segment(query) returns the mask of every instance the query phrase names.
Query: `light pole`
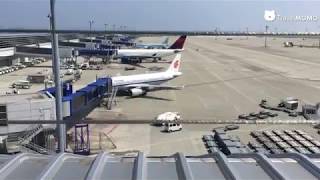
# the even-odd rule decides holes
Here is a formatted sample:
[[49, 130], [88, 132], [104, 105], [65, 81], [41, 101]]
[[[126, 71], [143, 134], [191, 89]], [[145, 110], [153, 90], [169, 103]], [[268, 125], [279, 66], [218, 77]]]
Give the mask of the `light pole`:
[[107, 34], [107, 30], [108, 24], [104, 24], [105, 28], [105, 34]]
[[55, 94], [56, 117], [57, 125], [56, 123], [56, 128], [58, 139], [58, 150], [63, 153], [65, 150], [65, 133], [64, 124], [60, 124], [60, 122], [63, 122], [62, 109], [62, 86], [60, 76], [60, 61], [59, 57], [58, 40], [58, 34], [56, 34], [55, 25], [55, 0], [50, 0], [50, 9], [51, 13], [50, 18], [50, 23], [52, 39], [52, 63], [54, 76], [55, 86], [56, 91]]
[[246, 38], [248, 41], [249, 32], [248, 27], [246, 27], [246, 32], [247, 36]]
[[92, 44], [92, 36], [91, 38], [92, 34], [92, 26], [94, 22], [95, 21], [91, 20], [89, 22], [90, 33], [89, 37], [90, 36], [91, 42]]
[[267, 24], [265, 27], [265, 42], [264, 45], [266, 49], [267, 47], [267, 35], [269, 26]]
[[215, 31], [215, 36], [216, 34], [215, 39], [216, 40], [217, 40], [218, 32], [218, 28], [216, 26]]
[[[318, 43], [320, 49], [320, 37], [319, 39], [319, 45]], [[317, 27], [320, 28], [320, 26]], [[317, 34], [318, 34], [318, 33], [317, 32]]]
[[104, 24], [105, 28], [105, 40], [107, 40], [107, 30], [108, 24]]

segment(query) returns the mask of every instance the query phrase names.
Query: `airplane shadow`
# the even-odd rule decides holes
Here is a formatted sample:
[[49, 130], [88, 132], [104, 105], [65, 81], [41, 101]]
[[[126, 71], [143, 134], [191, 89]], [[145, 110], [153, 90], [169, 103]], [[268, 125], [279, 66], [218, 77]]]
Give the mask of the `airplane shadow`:
[[146, 68], [146, 67], [140, 64], [131, 64], [129, 65], [142, 68]]
[[140, 98], [151, 99], [155, 100], [170, 101], [174, 101], [171, 99], [158, 97], [150, 96], [139, 96], [135, 97], [128, 97], [125, 99], [131, 99]]

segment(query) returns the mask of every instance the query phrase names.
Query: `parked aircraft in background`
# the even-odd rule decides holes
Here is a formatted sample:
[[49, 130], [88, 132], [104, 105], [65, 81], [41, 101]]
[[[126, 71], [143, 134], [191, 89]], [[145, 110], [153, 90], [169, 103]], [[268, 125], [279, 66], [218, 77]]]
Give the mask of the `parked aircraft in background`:
[[168, 47], [169, 37], [166, 36], [161, 43], [138, 43], [134, 46], [137, 48], [146, 49], [167, 49]]
[[120, 49], [117, 51], [116, 58], [120, 58], [122, 63], [133, 64], [137, 63], [141, 63], [143, 59], [153, 58], [154, 60], [155, 61], [160, 60], [164, 57], [165, 57], [179, 53], [183, 51], [183, 47], [186, 39], [186, 35], [183, 35], [178, 38], [169, 48], [165, 49]]

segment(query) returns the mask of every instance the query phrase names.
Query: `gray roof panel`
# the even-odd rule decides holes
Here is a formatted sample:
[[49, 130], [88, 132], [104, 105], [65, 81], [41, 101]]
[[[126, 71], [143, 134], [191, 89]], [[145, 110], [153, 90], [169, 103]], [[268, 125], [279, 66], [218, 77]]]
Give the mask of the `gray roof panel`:
[[113, 179], [117, 180], [130, 179], [184, 179], [188, 180], [195, 179], [315, 179], [320, 176], [320, 154], [304, 155], [296, 153], [266, 155], [254, 153], [248, 153], [234, 154], [230, 156], [226, 156], [220, 152], [201, 156], [185, 156], [181, 153], [177, 153], [171, 156], [157, 157], [145, 157], [143, 153], [139, 152], [137, 156], [118, 156], [109, 154], [105, 152], [97, 155], [88, 156], [84, 156], [65, 153], [54, 155], [42, 155], [26, 153], [15, 155], [0, 155], [0, 179], [93, 179], [97, 180], [102, 179]]
[[44, 156], [35, 154], [31, 154], [25, 153], [27, 154], [19, 154], [9, 159], [1, 166], [0, 175], [1, 173], [1, 178], [6, 179], [21, 179], [23, 176], [23, 179], [34, 179], [43, 171], [45, 166], [49, 164], [50, 160], [52, 157], [48, 156]]
[[104, 169], [102, 173], [101, 179], [104, 177], [108, 177], [108, 179], [132, 179], [133, 175], [134, 158], [125, 158], [121, 159], [117, 158], [108, 158], [106, 162], [105, 161]]
[[87, 173], [92, 163], [93, 159], [94, 158], [82, 157], [83, 158], [75, 157], [67, 157], [62, 161], [64, 161], [53, 178], [54, 179], [60, 180], [61, 179], [83, 179], [86, 177], [86, 173]]
[[178, 179], [177, 169], [176, 168], [176, 164], [174, 158], [164, 158], [156, 159], [152, 158], [154, 159], [149, 159], [147, 163], [147, 174], [146, 179], [155, 180], [171, 180]]
[[271, 179], [268, 175], [259, 165], [254, 158], [229, 158], [228, 159], [230, 163], [236, 170], [240, 176], [239, 179], [260, 179], [258, 180], [267, 179]]
[[5, 155], [0, 155], [0, 168], [7, 162], [15, 156]]
[[204, 179], [202, 180], [211, 179], [225, 179], [218, 165], [214, 159], [212, 158], [188, 158], [187, 161], [189, 165], [194, 179]]
[[290, 179], [294, 180], [295, 179], [299, 180], [304, 179], [318, 179], [300, 165], [296, 160], [289, 158], [271, 158], [271, 161], [280, 172], [284, 175], [286, 179]]

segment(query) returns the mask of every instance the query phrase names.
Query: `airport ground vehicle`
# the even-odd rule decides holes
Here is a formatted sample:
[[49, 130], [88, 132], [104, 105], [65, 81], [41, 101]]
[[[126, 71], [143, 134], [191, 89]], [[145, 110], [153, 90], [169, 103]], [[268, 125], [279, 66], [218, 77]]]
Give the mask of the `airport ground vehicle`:
[[164, 131], [167, 132], [171, 133], [170, 132], [178, 131], [182, 130], [182, 125], [180, 123], [170, 122], [169, 123], [165, 123], [164, 127]]
[[68, 68], [65, 74], [68, 75], [72, 75], [74, 72], [74, 70], [70, 68], [69, 70]]
[[23, 64], [28, 67], [28, 66], [32, 66], [36, 64], [35, 63], [34, 61], [24, 61]]
[[294, 46], [293, 42], [292, 42], [287, 41], [283, 43], [284, 45], [284, 47], [293, 47]]
[[129, 66], [125, 67], [125, 71], [135, 70], [137, 68], [133, 67], [127, 67]]
[[248, 116], [249, 115], [243, 114], [242, 114], [238, 116], [238, 119], [246, 119]]
[[290, 111], [289, 116], [293, 117], [297, 117], [298, 115], [298, 113], [294, 111], [292, 112], [291, 113]]
[[160, 126], [164, 125], [165, 123], [170, 122], [181, 120], [181, 115], [177, 112], [166, 112], [161, 114], [156, 117], [154, 123], [153, 121], [153, 125]]
[[80, 65], [80, 69], [85, 70], [89, 68], [90, 67], [89, 63], [84, 63]]
[[225, 127], [225, 131], [227, 131], [236, 130], [240, 128], [238, 125], [228, 125], [226, 126]]
[[260, 113], [253, 112], [248, 115], [253, 116], [258, 116], [259, 114]]
[[271, 117], [275, 117], [279, 115], [276, 113], [268, 112], [268, 114], [267, 115]]
[[102, 70], [104, 68], [102, 66], [98, 65], [96, 67], [95, 65], [95, 70]]
[[250, 120], [256, 120], [259, 119], [255, 116], [249, 116], [245, 119]]
[[17, 66], [13, 65], [11, 66], [10, 66], [13, 70], [14, 71], [18, 70], [20, 68]]
[[299, 100], [295, 98], [291, 97], [287, 97], [286, 99], [282, 100], [278, 106], [278, 107], [282, 107], [290, 110], [295, 110], [297, 109], [299, 104]]
[[0, 68], [0, 74], [3, 75], [1, 74], [6, 74], [7, 72], [8, 71], [4, 68]]
[[25, 68], [26, 66], [20, 63], [17, 63], [14, 65], [13, 66], [19, 69]]
[[256, 116], [260, 119], [265, 119], [269, 117], [268, 115], [264, 114], [260, 114]]
[[1, 70], [4, 74], [7, 73], [11, 72], [10, 68], [7, 66], [5, 66], [1, 68]]
[[29, 89], [31, 86], [30, 81], [24, 80], [20, 80], [18, 81], [17, 81], [12, 84], [12, 88], [23, 89]]

